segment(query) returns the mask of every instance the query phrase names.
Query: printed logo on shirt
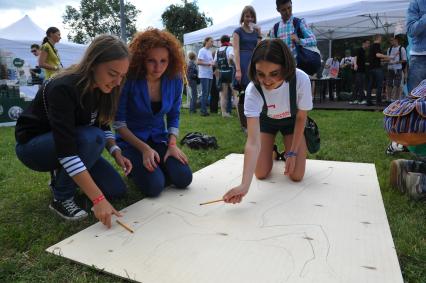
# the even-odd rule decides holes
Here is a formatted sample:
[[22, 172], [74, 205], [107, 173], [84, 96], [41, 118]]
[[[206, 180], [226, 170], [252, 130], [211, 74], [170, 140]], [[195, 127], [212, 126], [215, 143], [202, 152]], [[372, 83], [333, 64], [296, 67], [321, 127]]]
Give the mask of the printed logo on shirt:
[[275, 109], [276, 108], [275, 104], [271, 104], [273, 105], [268, 105], [267, 108], [271, 108]]
[[277, 119], [281, 119], [291, 117], [291, 113], [288, 111], [284, 112], [279, 114], [271, 115], [270, 118]]
[[91, 115], [90, 125], [93, 125], [95, 122], [98, 115], [98, 111], [94, 111], [96, 112], [92, 112]]

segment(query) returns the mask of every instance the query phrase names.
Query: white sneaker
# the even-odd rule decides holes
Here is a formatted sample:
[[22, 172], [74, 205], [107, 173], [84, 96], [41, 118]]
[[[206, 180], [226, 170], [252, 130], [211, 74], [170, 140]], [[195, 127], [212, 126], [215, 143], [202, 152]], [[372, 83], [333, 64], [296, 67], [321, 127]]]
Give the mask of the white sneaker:
[[362, 100], [362, 101], [358, 103], [361, 105], [366, 105], [367, 103], [367, 101], [366, 100]]
[[359, 104], [358, 100], [353, 100], [355, 101], [350, 101], [349, 104], [354, 105], [355, 104]]

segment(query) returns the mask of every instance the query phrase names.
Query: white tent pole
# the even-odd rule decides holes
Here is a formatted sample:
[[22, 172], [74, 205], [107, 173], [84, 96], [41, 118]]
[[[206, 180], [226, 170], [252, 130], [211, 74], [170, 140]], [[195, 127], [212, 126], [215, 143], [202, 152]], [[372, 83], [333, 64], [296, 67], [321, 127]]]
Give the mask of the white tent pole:
[[329, 42], [329, 57], [327, 58], [331, 58], [332, 56], [332, 40], [330, 37]]
[[125, 17], [125, 13], [124, 8], [125, 10], [124, 1], [125, 0], [120, 0], [120, 28], [121, 38], [125, 43], [127, 42], [126, 33]]

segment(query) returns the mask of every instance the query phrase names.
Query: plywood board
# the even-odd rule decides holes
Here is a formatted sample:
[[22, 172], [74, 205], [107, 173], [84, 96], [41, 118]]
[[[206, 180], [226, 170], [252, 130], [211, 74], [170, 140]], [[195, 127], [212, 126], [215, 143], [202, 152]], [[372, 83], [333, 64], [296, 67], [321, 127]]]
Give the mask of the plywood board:
[[145, 283], [156, 283], [281, 282], [403, 283], [402, 277], [384, 208], [374, 164], [307, 160], [305, 179], [298, 183], [291, 182], [283, 173], [284, 161], [276, 162], [270, 177], [262, 181], [254, 179], [249, 193], [239, 205], [218, 203], [203, 206], [199, 203], [220, 198], [231, 187], [240, 183], [242, 171], [243, 155], [231, 154], [225, 158], [195, 173], [193, 182], [187, 190], [167, 189], [159, 198], [142, 200], [122, 210], [124, 217], [120, 218], [136, 232], [131, 233], [115, 223], [110, 230], [98, 223], [48, 248], [49, 252], [118, 276]]

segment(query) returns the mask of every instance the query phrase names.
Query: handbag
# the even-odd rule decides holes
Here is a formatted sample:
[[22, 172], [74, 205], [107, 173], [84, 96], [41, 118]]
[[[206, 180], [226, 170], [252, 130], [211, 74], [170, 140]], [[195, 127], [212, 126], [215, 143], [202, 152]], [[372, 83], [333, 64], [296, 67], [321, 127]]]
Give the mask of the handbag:
[[297, 67], [302, 70], [309, 75], [313, 75], [318, 72], [319, 69], [321, 65], [321, 58], [320, 54], [307, 48], [308, 47], [303, 47], [299, 45], [296, 45], [297, 61]]
[[391, 140], [395, 141], [398, 143], [406, 146], [411, 145], [418, 145], [426, 143], [426, 78], [415, 88], [411, 92], [407, 97], [396, 101], [391, 104], [383, 111], [384, 116], [384, 128]]
[[316, 123], [313, 119], [308, 116], [306, 122], [304, 133], [305, 138], [307, 147], [309, 152], [312, 154], [318, 152], [320, 149], [320, 138], [319, 129]]

